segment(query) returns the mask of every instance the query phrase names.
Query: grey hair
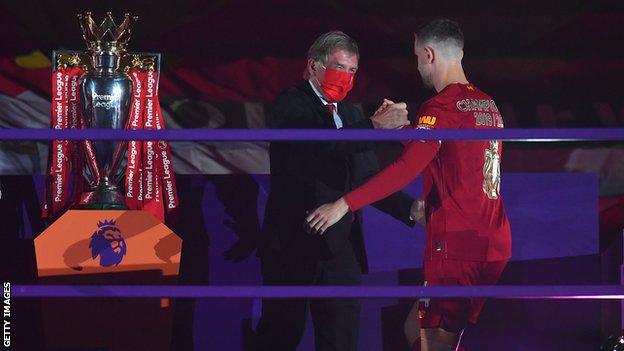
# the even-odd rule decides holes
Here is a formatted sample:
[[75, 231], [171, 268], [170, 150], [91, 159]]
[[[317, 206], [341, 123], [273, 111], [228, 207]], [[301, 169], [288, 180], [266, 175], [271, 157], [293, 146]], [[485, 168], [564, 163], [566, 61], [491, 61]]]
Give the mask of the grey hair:
[[[352, 54], [354, 54], [359, 58], [359, 51], [358, 46], [355, 40], [343, 32], [341, 31], [335, 30], [323, 34], [317, 38], [313, 44], [310, 47], [308, 51], [308, 59], [311, 59], [325, 65], [329, 59], [329, 56], [335, 51], [340, 49]], [[306, 67], [304, 74], [305, 79], [309, 78], [309, 74]]]

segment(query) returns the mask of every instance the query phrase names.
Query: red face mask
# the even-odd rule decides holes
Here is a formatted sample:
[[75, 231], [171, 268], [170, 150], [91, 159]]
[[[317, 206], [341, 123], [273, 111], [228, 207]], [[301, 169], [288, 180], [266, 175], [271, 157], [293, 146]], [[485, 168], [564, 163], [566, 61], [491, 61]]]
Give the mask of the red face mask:
[[325, 72], [324, 81], [320, 85], [324, 95], [330, 103], [339, 102], [343, 100], [351, 89], [352, 89], [354, 80], [355, 73], [347, 72], [339, 70], [326, 68]]

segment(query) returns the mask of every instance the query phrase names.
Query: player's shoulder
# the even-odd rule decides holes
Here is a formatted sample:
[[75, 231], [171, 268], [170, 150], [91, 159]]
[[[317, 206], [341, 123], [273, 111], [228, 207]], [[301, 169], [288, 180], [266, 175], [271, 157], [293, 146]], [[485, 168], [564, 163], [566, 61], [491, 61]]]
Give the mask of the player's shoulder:
[[468, 84], [467, 83], [466, 88], [468, 92], [473, 93], [470, 95], [473, 95], [480, 99], [491, 100], [493, 100], [491, 96], [472, 84]]
[[442, 112], [448, 109], [448, 108], [447, 104], [443, 101], [442, 101], [437, 95], [425, 101], [421, 104], [420, 109], [423, 112], [429, 111]]
[[417, 128], [424, 129], [441, 128], [449, 128], [449, 122], [452, 118], [452, 116], [449, 112], [448, 106], [435, 97], [423, 102], [419, 108], [414, 122]]
[[437, 119], [441, 117], [443, 118], [449, 114], [453, 112], [452, 109], [455, 105], [445, 96], [440, 96], [443, 94], [436, 94], [435, 96], [425, 101], [420, 105], [418, 113], [419, 117], [427, 116], [431, 116]]
[[482, 97], [482, 92], [470, 84], [450, 84], [443, 89], [433, 97], [425, 101], [420, 107], [417, 118], [417, 126], [419, 127], [456, 128], [461, 124], [461, 116], [457, 107], [458, 101], [471, 98], [473, 99]]

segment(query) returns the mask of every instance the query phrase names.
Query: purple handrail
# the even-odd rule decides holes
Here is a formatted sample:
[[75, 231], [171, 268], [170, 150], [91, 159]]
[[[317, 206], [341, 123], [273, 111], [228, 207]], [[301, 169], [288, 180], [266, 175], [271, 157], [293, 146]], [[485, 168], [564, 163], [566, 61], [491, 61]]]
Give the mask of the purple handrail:
[[438, 286], [434, 287], [412, 286], [360, 286], [356, 287], [334, 286], [175, 286], [79, 285], [13, 285], [11, 295], [18, 298], [49, 297], [62, 297], [79, 298], [102, 297], [147, 298], [172, 297], [179, 298], [345, 298], [408, 298], [431, 297], [478, 297], [516, 299], [624, 299], [624, 286], [610, 285], [592, 285], [582, 286], [570, 285], [548, 286]]
[[360, 141], [366, 140], [375, 141], [400, 140], [499, 140], [522, 141], [585, 141], [624, 140], [624, 128], [580, 129], [499, 129], [481, 130], [459, 129], [421, 130], [417, 129], [403, 130], [354, 130], [310, 129], [306, 130], [296, 129], [182, 129], [148, 130], [78, 129], [55, 130], [51, 129], [10, 129], [0, 129], [0, 140], [84, 140], [158, 140], [181, 141], [329, 141], [343, 140]]

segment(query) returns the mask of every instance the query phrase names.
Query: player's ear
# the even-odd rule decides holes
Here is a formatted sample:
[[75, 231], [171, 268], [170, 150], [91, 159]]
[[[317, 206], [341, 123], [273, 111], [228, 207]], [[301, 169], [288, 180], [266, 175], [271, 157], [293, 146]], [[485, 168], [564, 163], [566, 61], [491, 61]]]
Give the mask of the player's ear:
[[426, 57], [425, 55], [426, 62], [430, 64], [434, 62], [436, 58], [434, 49], [433, 48], [429, 46], [426, 46], [423, 48], [425, 52]]

